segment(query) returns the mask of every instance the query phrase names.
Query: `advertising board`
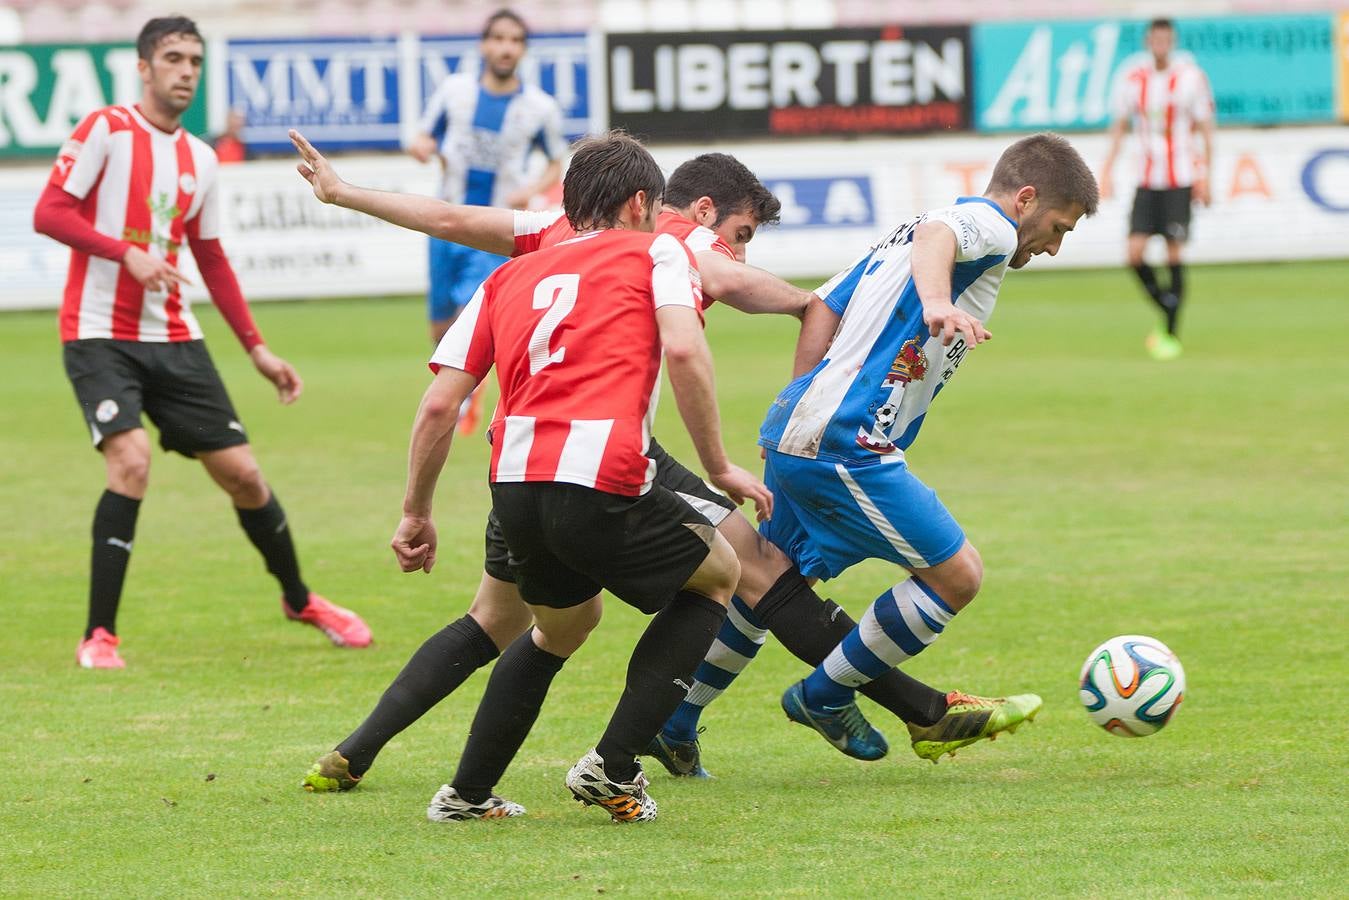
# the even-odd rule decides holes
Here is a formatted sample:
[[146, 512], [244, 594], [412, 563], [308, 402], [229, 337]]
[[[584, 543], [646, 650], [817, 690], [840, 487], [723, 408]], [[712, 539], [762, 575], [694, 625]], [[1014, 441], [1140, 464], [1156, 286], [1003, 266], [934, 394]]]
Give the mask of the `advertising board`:
[[908, 133], [967, 129], [969, 122], [969, 29], [964, 26], [825, 30], [609, 34], [605, 40], [609, 123], [651, 140], [799, 135]]

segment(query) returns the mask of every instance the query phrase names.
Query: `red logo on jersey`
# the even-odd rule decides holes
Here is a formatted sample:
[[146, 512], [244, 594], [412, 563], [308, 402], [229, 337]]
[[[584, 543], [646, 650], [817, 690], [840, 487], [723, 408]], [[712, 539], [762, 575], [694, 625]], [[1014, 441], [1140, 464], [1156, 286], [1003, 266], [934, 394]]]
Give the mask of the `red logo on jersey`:
[[883, 383], [886, 387], [899, 383], [906, 384], [915, 380], [921, 380], [925, 375], [929, 366], [928, 360], [917, 339], [915, 338], [904, 343], [896, 357]]

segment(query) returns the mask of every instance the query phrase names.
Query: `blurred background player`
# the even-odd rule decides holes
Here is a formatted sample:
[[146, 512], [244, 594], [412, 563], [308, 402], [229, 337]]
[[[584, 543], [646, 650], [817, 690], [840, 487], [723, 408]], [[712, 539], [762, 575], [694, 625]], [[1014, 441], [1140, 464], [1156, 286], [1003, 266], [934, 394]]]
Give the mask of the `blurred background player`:
[[[527, 47], [528, 31], [522, 17], [506, 8], [493, 13], [485, 22], [479, 46], [481, 73], [462, 71], [447, 77], [432, 96], [419, 124], [419, 133], [409, 146], [410, 155], [424, 163], [437, 156], [443, 168], [440, 197], [452, 203], [522, 209], [534, 197], [559, 183], [566, 146], [562, 133], [562, 111], [557, 101], [536, 86], [523, 84], [517, 71]], [[482, 281], [507, 258], [430, 237], [428, 302], [431, 340], [437, 344]], [[472, 431], [480, 417], [480, 393], [475, 393], [458, 426], [465, 432]], [[540, 151], [548, 162], [538, 178], [529, 177], [532, 152]]]
[[[907, 577], [877, 597], [854, 627], [809, 677], [786, 690], [781, 703], [790, 720], [816, 729], [832, 746], [863, 759], [884, 755], [884, 743], [857, 713], [855, 690], [923, 651], [977, 594], [984, 574], [980, 555], [933, 490], [912, 474], [905, 458], [939, 390], [946, 388], [969, 351], [992, 336], [985, 328], [1007, 268], [1021, 269], [1037, 253], [1056, 254], [1067, 232], [1098, 207], [1098, 187], [1089, 169], [1067, 140], [1042, 133], [1016, 142], [1000, 156], [985, 193], [920, 215], [902, 225], [820, 289], [804, 321], [797, 354], [798, 376], [774, 400], [761, 428], [766, 482], [775, 495], [775, 515], [760, 531], [788, 554], [806, 578], [834, 578], [863, 559], [884, 559], [909, 571]], [[962, 735], [910, 729], [916, 753], [932, 759], [963, 746]], [[1006, 698], [1027, 719], [1042, 705], [1037, 695]]]
[[[1178, 357], [1182, 350], [1178, 337], [1178, 319], [1184, 296], [1183, 247], [1189, 236], [1192, 203], [1207, 205], [1211, 199], [1208, 176], [1212, 170], [1214, 106], [1208, 79], [1188, 54], [1175, 55], [1176, 31], [1170, 19], [1153, 19], [1145, 36], [1147, 52], [1136, 64], [1123, 68], [1117, 77], [1109, 148], [1102, 172], [1102, 194], [1112, 194], [1112, 172], [1126, 132], [1131, 126], [1137, 139], [1139, 171], [1137, 188], [1131, 212], [1127, 249], [1128, 263], [1163, 316], [1164, 325], [1149, 336], [1146, 347], [1155, 359], [1168, 360]], [[1148, 241], [1153, 234], [1165, 237], [1170, 278], [1164, 289], [1143, 256]], [[1194, 135], [1201, 137], [1202, 150], [1196, 149]]]
[[295, 370], [265, 346], [220, 243], [215, 155], [208, 145], [180, 128], [180, 119], [195, 98], [203, 60], [203, 42], [192, 20], [175, 17], [149, 20], [138, 37], [138, 70], [144, 87], [139, 105], [106, 107], [87, 115], [61, 150], [34, 214], [34, 229], [73, 248], [60, 319], [64, 363], [97, 449], [104, 455], [108, 483], [94, 513], [88, 623], [76, 660], [84, 668], [122, 668], [116, 619], [141, 501], [147, 489], [151, 447], [140, 416], [145, 412], [159, 429], [161, 447], [198, 459], [233, 502], [241, 525], [282, 587], [285, 616], [319, 627], [337, 646], [363, 647], [371, 643], [370, 631], [357, 615], [308, 590], [302, 578], [284, 511], [260, 473], [243, 428], [203, 342], [201, 328], [182, 296], [178, 259], [183, 240], [188, 243], [214, 302], [245, 348], [258, 371], [276, 386], [282, 404], [298, 398], [303, 384]]
[[246, 114], [243, 108], [236, 107], [228, 111], [225, 130], [211, 140], [211, 145], [215, 152], [219, 163], [223, 165], [243, 162], [253, 157], [243, 138], [243, 130], [246, 125]]

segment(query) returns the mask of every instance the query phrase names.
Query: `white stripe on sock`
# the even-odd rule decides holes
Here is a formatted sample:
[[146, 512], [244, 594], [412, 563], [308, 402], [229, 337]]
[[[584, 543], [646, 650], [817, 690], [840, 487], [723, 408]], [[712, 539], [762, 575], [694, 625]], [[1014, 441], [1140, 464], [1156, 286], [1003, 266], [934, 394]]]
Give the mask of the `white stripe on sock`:
[[739, 675], [752, 659], [739, 653], [724, 643], [719, 639], [715, 639], [705, 657], [705, 662], [730, 673]]
[[863, 642], [869, 651], [890, 667], [894, 667], [912, 657], [886, 633], [877, 619], [874, 612], [875, 600], [864, 613], [859, 626], [859, 632]]
[[754, 643], [761, 645], [765, 642], [768, 629], [754, 626], [747, 621], [733, 603], [728, 608], [727, 618], [732, 624], [734, 628]]
[[695, 681], [685, 698], [685, 702], [698, 707], [705, 707], [715, 700], [723, 693], [723, 689], [715, 688], [700, 681]]

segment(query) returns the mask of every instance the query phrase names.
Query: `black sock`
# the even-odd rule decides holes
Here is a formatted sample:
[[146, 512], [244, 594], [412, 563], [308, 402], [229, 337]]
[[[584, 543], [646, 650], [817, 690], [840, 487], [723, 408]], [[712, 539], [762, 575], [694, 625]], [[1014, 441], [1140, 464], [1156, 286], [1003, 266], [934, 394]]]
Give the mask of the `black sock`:
[[449, 624], [425, 641], [382, 695], [375, 708], [358, 728], [336, 748], [349, 761], [352, 774], [359, 776], [369, 769], [377, 755], [390, 740], [409, 726], [452, 692], [476, 670], [492, 661], [498, 654], [495, 644], [471, 616], [466, 616]]
[[295, 612], [301, 612], [308, 604], [309, 590], [301, 578], [297, 559], [285, 514], [273, 491], [266, 504], [258, 509], [236, 509], [239, 521], [244, 531], [264, 558], [268, 571], [280, 582], [286, 604]]
[[1153, 302], [1160, 305], [1162, 293], [1154, 271], [1151, 266], [1146, 263], [1141, 263], [1132, 267], [1148, 295]]
[[1168, 333], [1173, 336], [1177, 335], [1178, 318], [1180, 307], [1183, 301], [1184, 281], [1184, 269], [1182, 264], [1177, 263], [1170, 266], [1170, 285], [1167, 299], [1170, 301], [1166, 308], [1167, 324]]
[[[844, 610], [832, 601], [822, 600], [796, 570], [792, 569], [781, 577], [763, 596], [753, 610], [756, 616], [788, 650], [811, 666], [819, 665], [842, 639], [853, 630], [855, 623]], [[932, 725], [946, 713], [946, 695], [895, 668], [886, 674], [860, 687], [859, 691], [906, 722], [918, 725]]]
[[693, 672], [706, 654], [726, 616], [726, 608], [700, 594], [684, 589], [655, 616], [634, 649], [628, 667], [625, 689], [605, 731], [596, 748], [609, 778], [618, 782], [630, 782], [637, 773], [636, 755], [644, 750], [685, 697], [693, 680]]
[[474, 718], [460, 763], [451, 783], [458, 795], [470, 803], [482, 803], [489, 797], [535, 722], [553, 679], [567, 660], [537, 647], [531, 628], [507, 648], [494, 668]]
[[93, 518], [88, 617], [85, 638], [90, 637], [95, 628], [102, 627], [111, 633], [116, 634], [116, 618], [133, 541], [139, 508], [141, 501], [106, 489], [99, 499]]

